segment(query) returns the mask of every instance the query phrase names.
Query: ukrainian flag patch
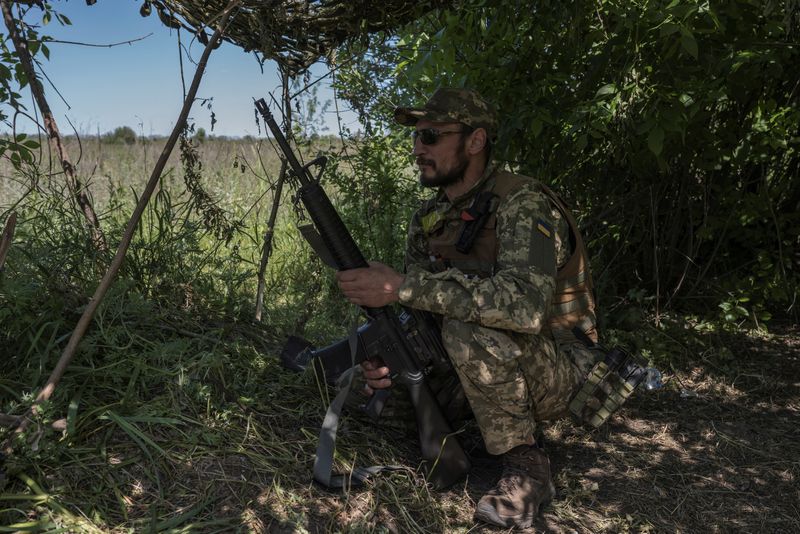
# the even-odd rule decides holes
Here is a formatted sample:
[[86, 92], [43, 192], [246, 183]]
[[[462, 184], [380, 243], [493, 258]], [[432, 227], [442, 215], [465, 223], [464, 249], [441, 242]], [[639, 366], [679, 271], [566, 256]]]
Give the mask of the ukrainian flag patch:
[[541, 219], [537, 220], [537, 230], [547, 238], [552, 238], [553, 229], [548, 223]]

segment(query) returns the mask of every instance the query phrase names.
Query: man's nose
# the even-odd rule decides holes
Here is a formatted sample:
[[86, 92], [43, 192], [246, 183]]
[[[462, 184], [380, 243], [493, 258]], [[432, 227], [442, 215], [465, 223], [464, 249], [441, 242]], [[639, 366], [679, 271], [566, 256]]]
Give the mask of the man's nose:
[[421, 141], [419, 138], [417, 138], [413, 140], [413, 145], [411, 154], [416, 157], [420, 155], [425, 152], [425, 146]]

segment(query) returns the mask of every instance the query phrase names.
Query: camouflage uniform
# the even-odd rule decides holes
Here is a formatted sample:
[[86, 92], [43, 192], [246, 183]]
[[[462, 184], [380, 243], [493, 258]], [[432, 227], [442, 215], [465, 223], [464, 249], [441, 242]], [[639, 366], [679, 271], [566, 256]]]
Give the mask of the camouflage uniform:
[[[498, 250], [490, 273], [478, 273], [454, 267], [443, 268], [440, 261], [431, 256], [431, 241], [441, 229], [462, 224], [462, 213], [482, 191], [508, 176], [489, 165], [480, 179], [468, 192], [451, 202], [443, 191], [422, 206], [410, 223], [406, 254], [406, 278], [399, 291], [399, 304], [437, 314], [441, 320], [443, 341], [454, 368], [449, 372], [435, 372], [429, 377], [431, 386], [446, 414], [457, 428], [471, 407], [489, 454], [500, 455], [519, 445], [531, 442], [536, 422], [565, 415], [570, 399], [594, 362], [586, 362], [585, 352], [569, 341], [556, 344], [548, 321], [556, 285], [556, 268], [565, 264], [572, 254], [569, 244], [569, 224], [538, 182], [524, 177], [512, 176], [522, 183], [503, 198], [495, 210], [496, 221], [494, 231]], [[421, 118], [436, 122], [460, 122], [475, 128], [484, 128], [492, 141], [496, 137], [497, 125], [494, 109], [476, 93], [460, 89], [439, 89], [422, 108], [396, 108], [395, 121], [411, 127]], [[395, 390], [382, 420], [386, 422], [406, 417], [413, 422], [414, 414], [403, 391]], [[355, 369], [355, 391], [365, 384], [359, 370]], [[540, 225], [549, 229], [543, 252]], [[364, 399], [358, 394], [347, 401], [351, 407]]]
[[547, 316], [555, 286], [554, 268], [543, 267], [535, 251], [532, 236], [541, 220], [556, 230], [552, 238], [557, 265], [563, 264], [570, 255], [567, 223], [532, 179], [510, 194], [497, 208], [495, 229], [498, 245], [495, 271], [491, 277], [477, 278], [454, 268], [432, 273], [428, 243], [431, 233], [445, 225], [461, 225], [461, 213], [497, 172], [490, 165], [481, 179], [469, 192], [451, 203], [443, 193], [418, 211], [410, 224], [406, 255], [406, 279], [399, 292], [400, 304], [441, 315], [443, 340], [483, 436], [487, 451], [492, 454], [501, 454], [520, 444], [530, 441], [537, 421], [564, 415], [570, 397], [582, 379], [583, 370], [573, 363], [567, 351], [558, 349], [547, 327]]

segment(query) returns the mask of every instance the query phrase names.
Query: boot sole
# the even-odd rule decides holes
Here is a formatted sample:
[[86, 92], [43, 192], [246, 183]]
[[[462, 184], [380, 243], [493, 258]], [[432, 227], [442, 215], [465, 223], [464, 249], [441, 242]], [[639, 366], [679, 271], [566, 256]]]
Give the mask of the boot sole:
[[530, 528], [538, 515], [542, 508], [549, 504], [555, 496], [555, 488], [551, 481], [549, 485], [550, 495], [539, 504], [535, 514], [523, 514], [512, 516], [501, 516], [494, 507], [484, 503], [478, 503], [474, 514], [474, 518], [493, 525], [503, 527], [514, 527], [524, 529]]
[[473, 518], [489, 524], [502, 527], [507, 527], [528, 528], [532, 525], [534, 517], [531, 517], [530, 514], [526, 515], [501, 517], [497, 512], [495, 508], [489, 505], [478, 504]]

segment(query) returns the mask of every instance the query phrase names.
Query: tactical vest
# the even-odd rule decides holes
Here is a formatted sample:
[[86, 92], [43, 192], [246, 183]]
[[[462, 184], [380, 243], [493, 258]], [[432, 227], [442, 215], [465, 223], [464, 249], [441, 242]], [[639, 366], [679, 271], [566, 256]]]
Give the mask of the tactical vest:
[[[486, 191], [492, 192], [493, 200], [489, 205], [490, 212], [483, 227], [478, 230], [471, 247], [465, 252], [459, 251], [457, 246], [465, 228], [475, 215], [466, 210], [460, 213], [448, 213], [432, 232], [427, 233], [428, 250], [431, 257], [430, 271], [440, 272], [448, 268], [456, 268], [467, 275], [482, 278], [492, 276], [496, 270], [498, 247], [496, 231], [496, 208], [503, 204], [508, 196], [528, 182], [531, 178], [497, 170], [487, 181], [479, 196]], [[540, 190], [557, 208], [568, 222], [572, 252], [569, 258], [555, 273], [556, 286], [548, 319], [548, 327], [558, 343], [574, 341], [573, 328], [577, 327], [597, 343], [595, 303], [587, 253], [577, 223], [564, 203], [555, 192], [543, 184], [536, 182]], [[436, 204], [432, 202], [422, 210], [429, 212]]]

